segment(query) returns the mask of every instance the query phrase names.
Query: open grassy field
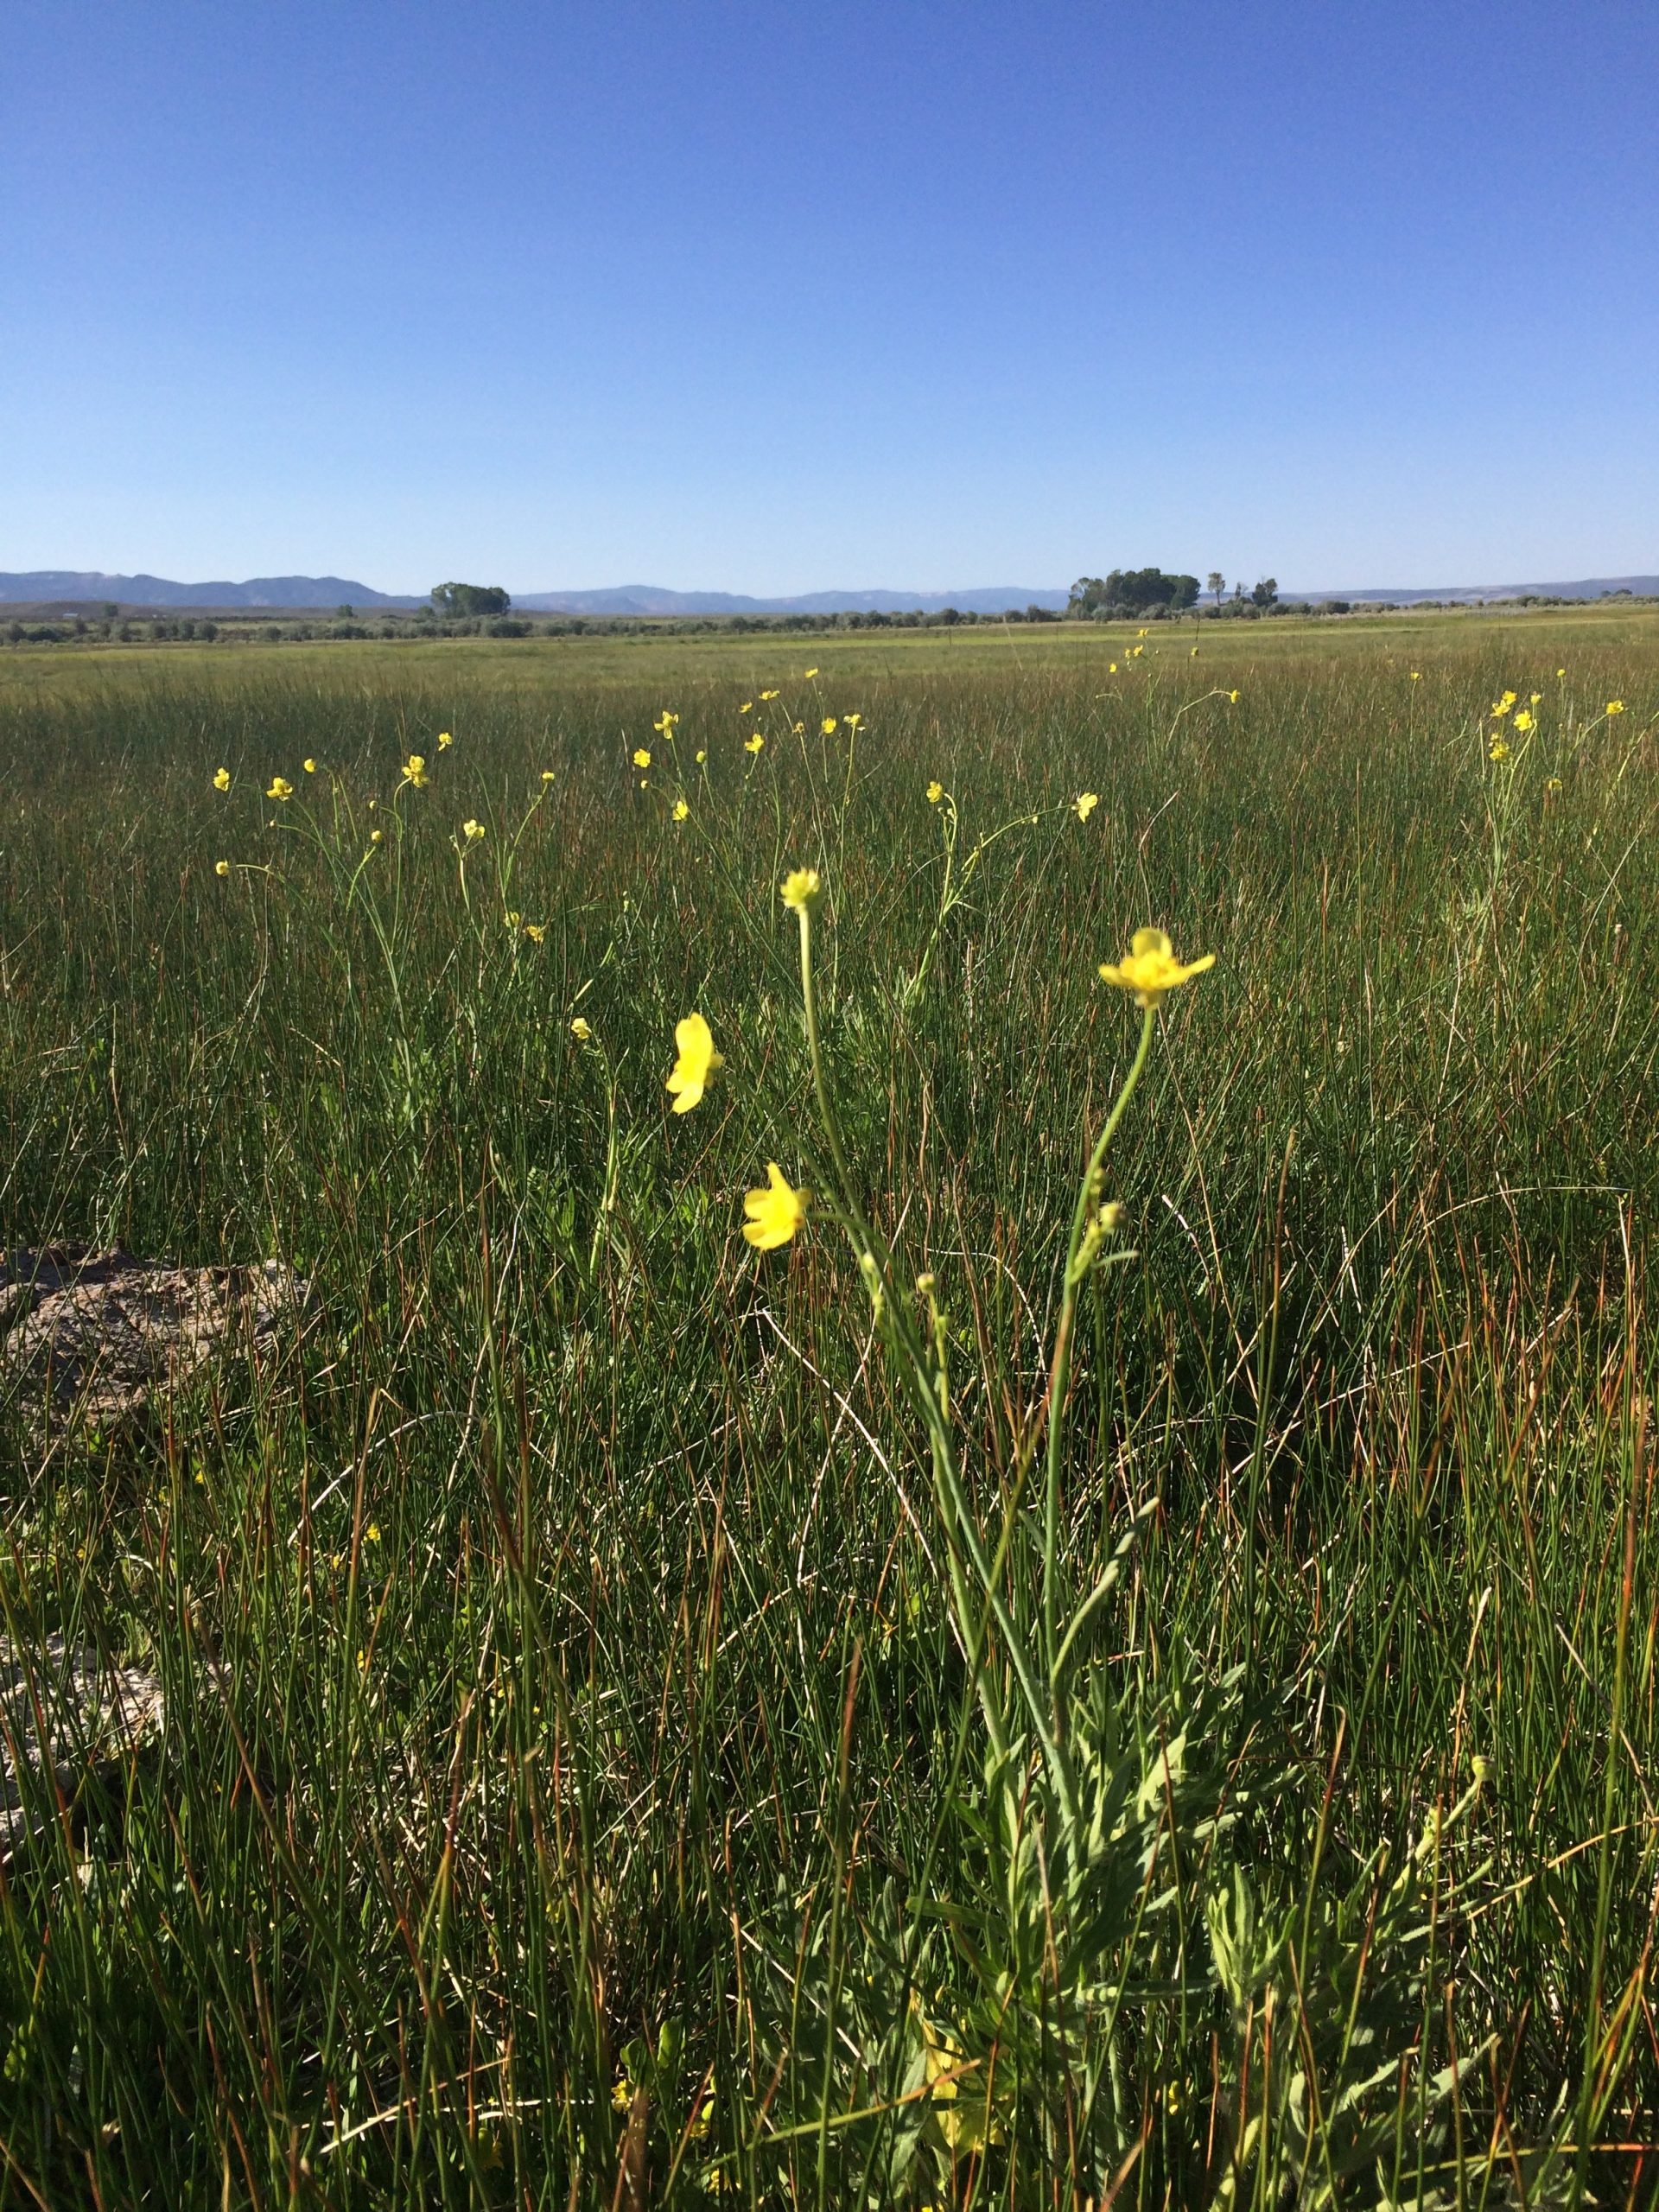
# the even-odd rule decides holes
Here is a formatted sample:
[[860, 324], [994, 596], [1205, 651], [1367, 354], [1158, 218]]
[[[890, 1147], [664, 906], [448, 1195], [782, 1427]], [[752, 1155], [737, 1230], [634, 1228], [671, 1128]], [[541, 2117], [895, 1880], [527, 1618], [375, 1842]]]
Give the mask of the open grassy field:
[[[304, 1336], [186, 1389], [143, 1433], [39, 1450], [25, 1408], [2, 1407], [7, 1632], [66, 1631], [162, 1677], [166, 1731], [68, 1809], [36, 1785], [40, 1828], [0, 1876], [0, 2207], [220, 2205], [1546, 2206], [1654, 2201], [1658, 1565], [1651, 1428], [1659, 982], [1659, 626], [1650, 614], [1552, 611], [1310, 624], [1094, 630], [0, 652], [0, 1244], [86, 1240], [194, 1262], [283, 1257], [314, 1285]], [[1099, 975], [1145, 924], [1214, 961], [1147, 1012]], [[746, 1242], [744, 1197], [773, 1162], [814, 1200], [775, 1249]], [[676, 1024], [697, 1011], [725, 1061], [690, 1112], [670, 1111]], [[1145, 1046], [1144, 1065], [1092, 1181], [1090, 1160]], [[823, 894], [792, 911], [779, 887], [804, 867]]]

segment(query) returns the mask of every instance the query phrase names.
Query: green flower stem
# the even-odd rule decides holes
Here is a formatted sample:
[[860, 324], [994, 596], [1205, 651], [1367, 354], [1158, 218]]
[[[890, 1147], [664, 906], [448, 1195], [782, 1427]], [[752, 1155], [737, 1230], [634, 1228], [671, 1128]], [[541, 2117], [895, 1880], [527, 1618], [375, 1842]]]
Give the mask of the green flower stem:
[[[804, 1015], [816, 1097], [838, 1187], [838, 1200], [861, 1268], [876, 1301], [878, 1326], [899, 1358], [928, 1429], [938, 1498], [945, 1525], [953, 1593], [968, 1649], [983, 1652], [986, 1642], [977, 1608], [970, 1602], [959, 1564], [959, 1554], [966, 1553], [1050, 1768], [1060, 1785], [1069, 1814], [1077, 1818], [1075, 1793], [1067, 1764], [1047, 1722], [1047, 1707], [1001, 1588], [1001, 1571], [987, 1557], [956, 1462], [948, 1423], [931, 1378], [926, 1356], [906, 1313], [893, 1293], [893, 1257], [865, 1218], [856, 1201], [824, 1070], [814, 986], [810, 910], [803, 905], [798, 911]], [[981, 1666], [975, 1682], [995, 1751], [1005, 1761], [1009, 1749], [1007, 1727]]]
[[1139, 1045], [1133, 1063], [1095, 1146], [1078, 1191], [1066, 1257], [1061, 1309], [1054, 1342], [1048, 1391], [1043, 1581], [1044, 1653], [1057, 1730], [1060, 1727], [1059, 1685], [1055, 1678], [1059, 1651], [1058, 1566], [1059, 1501], [1066, 1399], [1070, 1378], [1074, 1319], [1079, 1289], [1077, 1262], [1092, 1210], [1099, 1202], [1099, 1179], [1105, 1156], [1148, 1059], [1157, 1015], [1155, 1007], [1146, 1008]]

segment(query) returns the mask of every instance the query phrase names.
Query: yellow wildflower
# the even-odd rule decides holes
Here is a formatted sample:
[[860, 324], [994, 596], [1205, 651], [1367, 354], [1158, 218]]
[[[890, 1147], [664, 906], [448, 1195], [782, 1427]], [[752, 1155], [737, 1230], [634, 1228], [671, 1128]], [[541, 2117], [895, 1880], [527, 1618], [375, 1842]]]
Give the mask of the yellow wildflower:
[[570, 1033], [580, 1042], [590, 1041], [593, 1033], [590, 1026], [585, 1018], [578, 1016], [569, 1023]]
[[544, 941], [547, 931], [547, 925], [543, 924], [526, 923], [524, 926], [524, 934], [533, 944], [539, 944]]
[[411, 753], [404, 766], [404, 780], [417, 790], [424, 787], [429, 779], [424, 756]]
[[1623, 714], [1626, 709], [1624, 702], [1621, 699], [1613, 699], [1607, 702], [1605, 711], [1606, 715], [1610, 717]]
[[1098, 970], [1103, 981], [1134, 994], [1138, 1006], [1148, 1009], [1157, 1007], [1167, 992], [1214, 965], [1215, 956], [1210, 953], [1186, 965], [1173, 959], [1169, 937], [1160, 929], [1147, 927], [1135, 931], [1130, 952], [1118, 963], [1103, 963]]
[[678, 1056], [664, 1085], [674, 1099], [673, 1112], [682, 1115], [693, 1109], [703, 1096], [706, 1087], [723, 1064], [722, 1056], [715, 1050], [708, 1022], [701, 1014], [694, 1012], [676, 1024], [675, 1038]]
[[283, 802], [293, 795], [294, 786], [280, 775], [275, 775], [266, 794], [269, 798]]
[[556, 779], [555, 771], [544, 770], [541, 773], [541, 781], [543, 786], [551, 785]]
[[757, 731], [747, 741], [744, 749], [753, 755], [758, 755], [764, 747], [765, 740], [760, 732]]
[[781, 896], [785, 905], [797, 912], [810, 913], [818, 904], [823, 894], [819, 872], [812, 868], [796, 868], [785, 878], [781, 887]]
[[773, 1250], [790, 1242], [803, 1226], [812, 1195], [809, 1190], [792, 1188], [776, 1161], [767, 1163], [768, 1187], [748, 1189], [743, 1200], [747, 1217], [743, 1230], [746, 1240], [757, 1250]]
[[672, 818], [677, 823], [682, 823], [687, 819], [690, 811], [689, 803], [683, 798], [677, 801], [672, 810]]
[[1541, 702], [1542, 696], [1540, 692], [1529, 695], [1529, 706], [1535, 707]]
[[228, 769], [221, 766], [216, 772], [213, 779], [213, 787], [222, 793], [230, 791], [232, 779]]
[[485, 825], [474, 818], [468, 818], [462, 825], [463, 835], [468, 843], [483, 839], [486, 834]]
[[231, 871], [229, 861], [223, 859], [215, 861], [215, 873], [221, 877], [226, 877]]
[[671, 739], [673, 731], [681, 717], [664, 709], [652, 727], [666, 739]]
[[632, 755], [632, 766], [640, 770], [648, 769], [652, 764], [652, 754], [648, 749], [642, 747], [636, 747]]
[[1118, 664], [1115, 661], [1109, 664], [1109, 672], [1115, 674], [1118, 672]]
[[698, 749], [695, 755], [696, 763], [701, 765], [706, 762], [707, 757], [706, 749]]
[[834, 716], [824, 717], [821, 724], [821, 734], [827, 736], [834, 734], [838, 726], [838, 719]]
[[753, 702], [745, 702], [741, 704], [739, 710], [740, 714], [747, 715], [753, 710]]
[[1564, 678], [1567, 671], [1564, 666], [1558, 668], [1555, 672], [1558, 679]]
[[1241, 696], [1240, 690], [1233, 689], [1227, 695], [1230, 702], [1237, 703]]
[[1421, 674], [1420, 671], [1414, 670], [1409, 672], [1410, 680], [1414, 682], [1421, 680]]
[[316, 772], [316, 763], [314, 758], [307, 758], [302, 764], [304, 772], [314, 775]]
[[1530, 712], [1522, 709], [1515, 715], [1512, 726], [1516, 732], [1523, 734], [1534, 727], [1534, 718]]
[[438, 733], [436, 742], [440, 751], [449, 748], [453, 742], [452, 734], [447, 730]]
[[1501, 765], [1510, 760], [1510, 749], [1505, 741], [1501, 739], [1496, 739], [1489, 749], [1489, 759], [1495, 763]]
[[774, 700], [779, 696], [779, 692], [775, 689], [763, 690], [759, 696], [763, 702]]
[[804, 680], [810, 680], [817, 677], [819, 673], [818, 668], [815, 666], [806, 670], [804, 673]]
[[1516, 694], [1511, 690], [1505, 690], [1497, 701], [1494, 702], [1490, 712], [1494, 718], [1501, 718], [1506, 715], [1516, 702]]
[[1078, 795], [1072, 804], [1072, 809], [1080, 822], [1085, 822], [1099, 803], [1099, 795], [1092, 791], [1086, 791]]
[[1559, 776], [1552, 776], [1546, 780], [1545, 790], [1548, 794], [1553, 795], [1559, 794], [1563, 787], [1562, 779]]
[[384, 841], [384, 831], [378, 828], [370, 833], [370, 843], [376, 846]]
[[930, 781], [926, 790], [926, 798], [931, 804], [938, 804], [944, 796], [944, 787], [938, 780], [935, 779]]
[[850, 732], [855, 732], [861, 722], [862, 717], [861, 713], [851, 713], [845, 716], [846, 725]]
[[517, 910], [508, 910], [504, 915], [504, 925], [511, 931], [516, 931], [522, 921], [522, 913]]
[[1190, 657], [1194, 658], [1198, 658], [1198, 647], [1195, 645], [1191, 648]]

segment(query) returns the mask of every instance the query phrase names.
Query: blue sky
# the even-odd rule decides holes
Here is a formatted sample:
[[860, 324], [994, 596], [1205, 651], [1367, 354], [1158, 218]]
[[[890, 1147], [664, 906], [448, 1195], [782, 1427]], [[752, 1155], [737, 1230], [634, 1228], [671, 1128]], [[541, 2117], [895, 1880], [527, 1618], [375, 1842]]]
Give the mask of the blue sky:
[[757, 4], [757, 0], [284, 1], [272, 8], [205, 0], [60, 0], [9, 12], [0, 75], [0, 569], [94, 568], [198, 578], [327, 570], [397, 590], [458, 575], [524, 590], [635, 582], [770, 593], [858, 586], [1046, 585], [1142, 561], [1306, 586], [1494, 582], [1659, 569], [1659, 10], [1620, 0], [1285, 0]]

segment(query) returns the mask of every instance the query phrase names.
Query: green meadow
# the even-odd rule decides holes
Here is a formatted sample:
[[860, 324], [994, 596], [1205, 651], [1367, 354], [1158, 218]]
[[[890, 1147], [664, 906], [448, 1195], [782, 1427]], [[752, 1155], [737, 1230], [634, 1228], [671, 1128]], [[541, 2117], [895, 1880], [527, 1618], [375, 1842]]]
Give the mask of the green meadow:
[[[194, 1264], [281, 1258], [310, 1283], [303, 1328], [185, 1387], [137, 1433], [40, 1440], [0, 1376], [0, 1608], [17, 1644], [58, 1631], [161, 1677], [166, 1726], [72, 1799], [32, 1779], [33, 1828], [0, 1873], [0, 2208], [226, 2206], [1554, 2207], [1649, 2203], [1659, 2172], [1653, 1944], [1659, 1885], [1652, 1265], [1659, 1041], [1659, 617], [1554, 609], [1326, 621], [402, 643], [0, 651], [0, 1245], [87, 1243]], [[1147, 926], [1206, 968], [1147, 1007], [1101, 976]], [[664, 1087], [692, 1013], [723, 1060], [688, 1112]], [[772, 1162], [791, 1192], [768, 1249], [743, 1236]]]

